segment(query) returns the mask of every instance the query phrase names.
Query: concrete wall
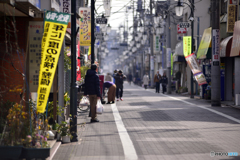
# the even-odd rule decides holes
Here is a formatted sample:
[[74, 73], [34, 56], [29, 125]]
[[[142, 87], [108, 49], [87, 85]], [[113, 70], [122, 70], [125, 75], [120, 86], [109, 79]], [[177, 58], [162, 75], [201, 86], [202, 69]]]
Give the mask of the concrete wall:
[[240, 80], [240, 68], [239, 70], [240, 66], [240, 57], [235, 57], [234, 60], [235, 62], [234, 63], [235, 67], [234, 65], [235, 69], [234, 68], [235, 72], [235, 92], [234, 97], [236, 94], [240, 94], [240, 82], [239, 84]]

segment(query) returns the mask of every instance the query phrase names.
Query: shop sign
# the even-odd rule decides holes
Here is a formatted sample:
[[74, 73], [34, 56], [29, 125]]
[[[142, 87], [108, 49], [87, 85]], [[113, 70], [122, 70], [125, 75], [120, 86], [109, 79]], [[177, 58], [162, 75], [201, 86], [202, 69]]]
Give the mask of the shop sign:
[[187, 28], [181, 26], [183, 25], [179, 24], [177, 26], [177, 30], [178, 34], [182, 34], [187, 33]]
[[184, 36], [183, 39], [183, 53], [185, 57], [186, 57], [191, 54], [192, 50], [191, 46], [192, 48], [191, 36]]
[[154, 58], [155, 57], [151, 56], [150, 66], [151, 70], [154, 70]]
[[43, 29], [43, 22], [31, 21], [29, 23], [29, 46], [28, 44], [29, 51], [28, 49], [29, 55], [29, 69], [30, 67], [29, 74], [29, 86], [30, 92], [37, 92], [39, 80], [39, 71], [41, 60], [41, 44]]
[[235, 56], [239, 56], [240, 46], [240, 21], [237, 21], [236, 23], [235, 21], [234, 30], [232, 43], [230, 56], [232, 57]]
[[212, 33], [211, 34], [212, 30], [212, 28], [211, 27], [206, 29], [205, 28], [202, 39], [201, 40], [201, 44], [200, 42], [199, 48], [197, 54], [197, 58], [200, 59], [205, 59], [206, 57], [207, 52], [209, 47], [210, 47], [211, 43]]
[[79, 10], [79, 14], [81, 18], [80, 19], [80, 46], [91, 46], [91, 9], [86, 7], [81, 7]]
[[238, 6], [239, 0], [228, 0], [228, 8], [227, 15], [228, 13], [227, 18], [227, 32], [229, 33], [233, 33], [234, 29], [234, 24], [238, 19]]
[[[39, 9], [41, 8], [41, 1], [39, 0], [16, 0], [16, 2], [27, 2], [31, 4]], [[14, 0], [10, 0], [10, 2], [13, 6], [15, 3], [15, 1]]]
[[[60, 12], [71, 14], [71, 0], [60, 0], [61, 5], [60, 6]], [[71, 28], [71, 18], [70, 18], [68, 26], [68, 28]]]
[[167, 48], [167, 67], [171, 67], [171, 48]]
[[159, 41], [160, 37], [158, 36], [154, 36], [154, 53], [158, 53], [160, 50], [160, 45]]
[[39, 80], [38, 92], [37, 103], [37, 112], [42, 113], [44, 114], [47, 103], [53, 80], [57, 66], [60, 53], [62, 46], [63, 40], [65, 36], [66, 31], [68, 22], [70, 18], [70, 14], [47, 11], [45, 19], [43, 36], [42, 40], [41, 49], [41, 58], [42, 60], [40, 65]]
[[194, 53], [192, 53], [192, 54], [186, 57], [185, 58], [194, 76], [197, 81], [199, 86], [205, 84], [207, 84], [206, 78], [205, 77], [201, 70], [200, 66]]
[[219, 66], [220, 58], [220, 30], [218, 29], [213, 29], [212, 32], [213, 35], [212, 40], [212, 50], [213, 52], [212, 51], [213, 58], [212, 56], [213, 66]]

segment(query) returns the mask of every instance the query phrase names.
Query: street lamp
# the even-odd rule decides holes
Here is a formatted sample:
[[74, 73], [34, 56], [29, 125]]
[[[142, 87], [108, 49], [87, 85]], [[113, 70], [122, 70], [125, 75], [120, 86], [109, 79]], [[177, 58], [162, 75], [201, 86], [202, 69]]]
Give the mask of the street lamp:
[[[191, 38], [192, 44], [191, 49], [191, 53], [193, 53], [193, 43], [194, 29], [193, 31], [194, 27], [194, 8], [195, 8], [194, 4], [194, 0], [191, 0], [191, 3], [190, 0], [188, 1], [192, 4], [190, 6], [188, 3], [182, 2], [181, 4], [180, 0], [178, 0], [178, 4], [175, 8], [176, 14], [178, 16], [182, 16], [183, 12], [183, 8], [182, 3], [183, 3], [189, 6], [191, 11], [191, 19], [190, 17], [191, 23]], [[194, 98], [193, 89], [193, 74], [191, 71], [191, 96], [189, 97]]]
[[184, 8], [181, 2], [179, 0], [177, 6], [175, 6], [175, 11], [177, 16], [182, 16], [183, 12], [183, 8]]

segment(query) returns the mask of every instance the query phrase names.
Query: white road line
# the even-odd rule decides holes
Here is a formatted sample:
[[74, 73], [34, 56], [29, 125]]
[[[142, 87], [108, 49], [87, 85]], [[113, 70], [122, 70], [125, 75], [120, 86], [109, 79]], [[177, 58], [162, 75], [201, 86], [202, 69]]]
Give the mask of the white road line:
[[127, 160], [137, 160], [138, 158], [137, 153], [136, 155], [136, 151], [128, 133], [124, 125], [121, 117], [117, 108], [116, 103], [115, 104], [111, 104], [111, 106], [113, 113], [115, 121], [119, 134], [122, 144], [124, 152], [125, 158]]
[[[240, 124], [240, 120], [233, 117], [220, 112], [212, 109], [210, 108], [209, 108], [195, 104], [181, 99], [167, 95], [161, 93], [161, 95], [168, 97], [175, 100], [183, 102], [187, 104], [201, 108], [209, 111], [224, 117], [228, 119], [238, 123]], [[150, 90], [145, 90], [152, 93], [156, 93]], [[139, 87], [138, 85], [137, 87]], [[140, 89], [142, 89], [141, 87]]]

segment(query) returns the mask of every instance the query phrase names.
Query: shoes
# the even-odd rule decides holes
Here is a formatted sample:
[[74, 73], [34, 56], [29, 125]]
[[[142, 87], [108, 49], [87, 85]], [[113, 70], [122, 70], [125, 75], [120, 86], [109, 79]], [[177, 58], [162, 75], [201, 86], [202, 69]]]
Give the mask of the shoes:
[[117, 98], [117, 101], [119, 101], [119, 98]]
[[100, 121], [96, 118], [97, 119], [91, 119], [91, 123], [98, 122]]
[[113, 104], [116, 102], [112, 101], [112, 105]]
[[110, 102], [105, 103], [108, 104], [110, 104]]
[[122, 100], [124, 99], [120, 98], [121, 101], [124, 101]]

